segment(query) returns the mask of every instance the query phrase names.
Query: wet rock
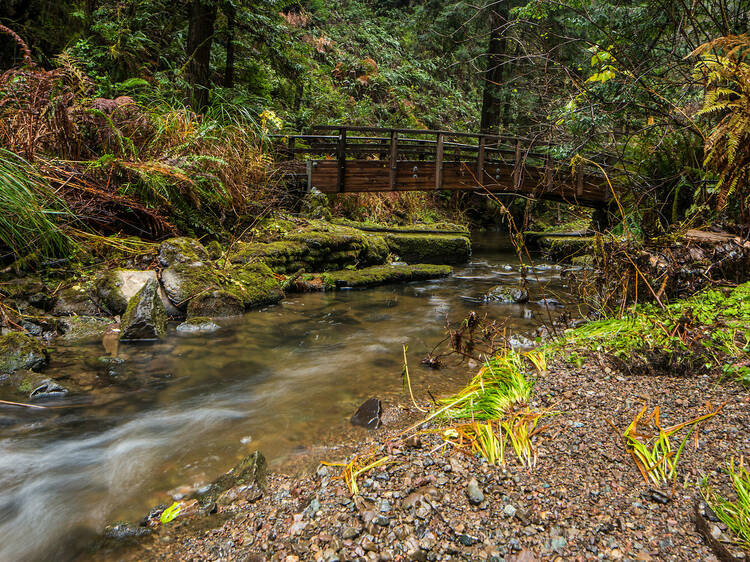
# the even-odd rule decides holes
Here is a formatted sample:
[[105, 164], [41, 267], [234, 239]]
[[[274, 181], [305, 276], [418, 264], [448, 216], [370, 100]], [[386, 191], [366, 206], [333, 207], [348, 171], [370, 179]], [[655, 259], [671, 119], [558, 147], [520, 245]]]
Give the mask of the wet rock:
[[311, 501], [305, 509], [303, 513], [308, 517], [312, 519], [317, 513], [321, 508], [321, 504], [319, 499], [316, 497], [311, 500]]
[[48, 358], [46, 349], [40, 342], [28, 335], [18, 332], [11, 332], [0, 337], [0, 374], [9, 374], [20, 369], [27, 369], [32, 370], [39, 369], [47, 363]]
[[506, 517], [513, 517], [516, 515], [517, 509], [512, 505], [508, 504], [504, 506], [503, 512]]
[[178, 264], [203, 262], [207, 262], [210, 258], [207, 250], [198, 240], [187, 237], [176, 237], [164, 241], [160, 246], [158, 259], [163, 267], [169, 267]]
[[68, 394], [69, 390], [51, 379], [46, 379], [33, 389], [29, 395], [29, 398], [34, 401], [40, 401], [61, 398]]
[[121, 323], [120, 341], [134, 341], [153, 340], [165, 337], [166, 330], [167, 315], [158, 293], [158, 282], [152, 279], [148, 281], [138, 293], [132, 297], [122, 318]]
[[342, 538], [345, 540], [356, 538], [360, 534], [361, 530], [355, 528], [350, 526], [344, 528], [342, 534]]
[[501, 285], [498, 285], [489, 290], [484, 297], [485, 302], [493, 302], [506, 304], [511, 303], [524, 303], [528, 302], [529, 298], [528, 290], [524, 287], [509, 287]]
[[122, 521], [106, 526], [103, 533], [105, 538], [117, 540], [122, 540], [135, 537], [147, 536], [153, 532], [151, 529], [141, 526], [136, 526]]
[[243, 314], [245, 310], [245, 306], [241, 299], [235, 294], [221, 290], [213, 290], [215, 291], [205, 292], [200, 294], [191, 299], [187, 309], [188, 315], [188, 319], [211, 317], [226, 317], [239, 316]]
[[201, 501], [204, 505], [213, 501], [224, 491], [236, 486], [244, 486], [248, 489], [255, 487], [263, 491], [267, 486], [267, 461], [260, 451], [256, 451], [244, 457], [231, 471], [222, 476], [213, 483], [208, 491], [201, 496]]
[[472, 478], [467, 485], [466, 490], [467, 495], [469, 502], [473, 505], [479, 505], [484, 501], [485, 497], [481, 489], [478, 484], [477, 480]]
[[382, 265], [354, 270], [344, 270], [327, 273], [322, 276], [323, 286], [328, 289], [346, 287], [370, 287], [389, 283], [415, 281], [446, 277], [452, 273], [452, 267], [445, 265], [420, 264], [395, 266], [391, 265]]
[[468, 534], [460, 534], [457, 538], [458, 542], [465, 546], [472, 546], [478, 542], [480, 542], [478, 538]]
[[457, 234], [435, 234], [401, 233], [388, 232], [383, 235], [391, 253], [395, 254], [408, 263], [454, 264], [467, 262], [471, 254], [471, 245], [468, 236]]
[[561, 302], [554, 299], [548, 298], [544, 298], [537, 301], [536, 300], [536, 304], [547, 307], [552, 308], [559, 308], [565, 306]]
[[350, 423], [368, 428], [369, 429], [377, 429], [381, 424], [382, 406], [381, 401], [377, 398], [370, 398], [364, 402], [350, 419]]
[[219, 330], [220, 326], [207, 317], [196, 316], [188, 319], [177, 326], [176, 331], [183, 334], [210, 333]]

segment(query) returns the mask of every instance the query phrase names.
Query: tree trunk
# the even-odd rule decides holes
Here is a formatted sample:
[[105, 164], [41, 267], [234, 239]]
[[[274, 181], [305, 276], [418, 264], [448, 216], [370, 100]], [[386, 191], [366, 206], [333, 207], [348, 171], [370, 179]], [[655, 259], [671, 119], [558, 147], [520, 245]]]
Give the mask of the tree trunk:
[[227, 19], [226, 59], [225, 64], [224, 87], [229, 88], [234, 88], [235, 48], [234, 44], [236, 11], [231, 2], [226, 2], [223, 7], [223, 10]]
[[485, 80], [481, 113], [481, 131], [485, 133], [497, 133], [504, 110], [504, 103], [502, 99], [504, 70], [502, 58], [506, 49], [506, 41], [503, 26], [507, 24], [509, 13], [508, 1], [506, 0], [490, 8], [489, 16], [490, 36], [487, 52], [487, 64], [485, 72]]
[[190, 103], [196, 111], [201, 111], [207, 107], [210, 88], [210, 57], [216, 17], [217, 13], [216, 4], [211, 0], [192, 0], [190, 5], [187, 47], [188, 60], [187, 69], [187, 77], [191, 87]]

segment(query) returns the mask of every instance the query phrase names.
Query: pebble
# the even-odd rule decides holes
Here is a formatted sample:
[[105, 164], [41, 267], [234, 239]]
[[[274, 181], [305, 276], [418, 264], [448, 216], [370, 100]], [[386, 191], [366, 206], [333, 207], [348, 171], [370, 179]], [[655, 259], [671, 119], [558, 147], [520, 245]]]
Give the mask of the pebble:
[[506, 504], [503, 510], [505, 516], [510, 517], [514, 517], [516, 514], [517, 510], [513, 505], [509, 504]]

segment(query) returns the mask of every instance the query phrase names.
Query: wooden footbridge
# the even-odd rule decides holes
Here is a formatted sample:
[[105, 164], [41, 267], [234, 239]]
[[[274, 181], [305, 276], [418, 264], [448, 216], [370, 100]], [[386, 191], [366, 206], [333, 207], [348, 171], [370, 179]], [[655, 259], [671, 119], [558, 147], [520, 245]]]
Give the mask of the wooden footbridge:
[[594, 207], [606, 206], [611, 196], [611, 189], [598, 169], [579, 166], [574, 176], [568, 166], [555, 166], [549, 144], [517, 137], [434, 130], [333, 126], [314, 126], [313, 134], [277, 136], [287, 141], [280, 151], [289, 160], [306, 159], [306, 177], [308, 189], [315, 188], [324, 193], [342, 193], [447, 190], [459, 190], [516, 194], [532, 198], [553, 200]]

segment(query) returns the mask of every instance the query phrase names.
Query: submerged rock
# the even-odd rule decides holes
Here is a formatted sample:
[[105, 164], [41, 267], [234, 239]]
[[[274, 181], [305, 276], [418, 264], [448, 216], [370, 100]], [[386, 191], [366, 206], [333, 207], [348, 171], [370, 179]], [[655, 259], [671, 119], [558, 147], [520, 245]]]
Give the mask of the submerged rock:
[[524, 287], [509, 287], [501, 285], [498, 285], [489, 290], [484, 297], [485, 302], [512, 303], [517, 303], [519, 304], [528, 302], [529, 298], [528, 290]]
[[158, 294], [158, 282], [150, 279], [139, 292], [132, 297], [122, 318], [121, 324], [120, 341], [153, 340], [165, 337], [167, 317], [165, 309]]
[[98, 315], [102, 312], [99, 307], [92, 298], [91, 292], [86, 288], [78, 284], [63, 288], [56, 293], [56, 301], [52, 309], [52, 314], [59, 316], [71, 315], [94, 316]]
[[58, 323], [58, 327], [60, 334], [60, 339], [67, 341], [72, 341], [81, 342], [89, 340], [96, 340], [102, 338], [107, 331], [109, 327], [113, 325], [112, 319], [103, 317], [81, 316], [71, 316], [62, 318]]
[[9, 374], [20, 369], [25, 369], [34, 370], [43, 367], [47, 362], [48, 358], [46, 349], [41, 343], [32, 337], [20, 332], [11, 332], [0, 337], [0, 374]]
[[204, 292], [191, 299], [187, 309], [189, 319], [208, 317], [228, 317], [241, 315], [245, 310], [245, 305], [242, 299], [236, 294], [223, 290], [219, 289], [208, 292]]
[[48, 379], [44, 379], [30, 392], [29, 397], [32, 400], [37, 401], [61, 398], [68, 394], [69, 390], [55, 381]]
[[186, 334], [203, 333], [209, 333], [220, 329], [220, 326], [207, 317], [196, 316], [188, 319], [184, 322], [180, 324], [176, 327], [177, 332]]
[[372, 397], [364, 402], [350, 419], [350, 423], [368, 428], [369, 429], [376, 429], [381, 426], [382, 405], [381, 401], [377, 398]]

